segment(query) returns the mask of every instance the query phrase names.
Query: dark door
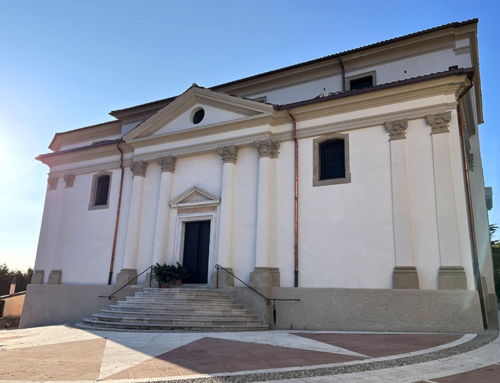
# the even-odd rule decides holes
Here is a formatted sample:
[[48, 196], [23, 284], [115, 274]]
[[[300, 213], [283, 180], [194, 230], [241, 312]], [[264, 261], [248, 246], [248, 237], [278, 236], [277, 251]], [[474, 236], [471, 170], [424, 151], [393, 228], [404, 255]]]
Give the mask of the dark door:
[[209, 247], [210, 241], [210, 221], [199, 221], [197, 222], [185, 222], [185, 229], [184, 250], [183, 259], [183, 266], [187, 268], [189, 276], [183, 280], [184, 283], [207, 284], [208, 280]]

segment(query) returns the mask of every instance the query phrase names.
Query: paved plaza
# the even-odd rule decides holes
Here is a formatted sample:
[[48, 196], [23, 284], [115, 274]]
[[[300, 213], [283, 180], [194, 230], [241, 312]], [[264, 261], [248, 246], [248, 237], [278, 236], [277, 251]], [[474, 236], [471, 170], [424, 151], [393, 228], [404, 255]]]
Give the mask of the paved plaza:
[[210, 333], [156, 333], [87, 331], [66, 326], [51, 326], [7, 331], [0, 331], [0, 382], [150, 382], [175, 381], [240, 382], [275, 381], [291, 383], [312, 382], [500, 382], [500, 342], [495, 331], [476, 334], [357, 333], [353, 332], [301, 331], [220, 332]]

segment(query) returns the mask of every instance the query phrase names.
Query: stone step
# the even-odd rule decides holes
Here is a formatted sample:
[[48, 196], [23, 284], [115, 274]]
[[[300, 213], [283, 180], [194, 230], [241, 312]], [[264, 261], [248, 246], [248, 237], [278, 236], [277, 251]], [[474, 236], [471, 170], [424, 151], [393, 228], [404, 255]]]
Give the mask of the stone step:
[[104, 314], [108, 316], [141, 318], [162, 319], [189, 319], [196, 317], [207, 320], [228, 319], [237, 319], [244, 318], [252, 320], [255, 318], [246, 311], [241, 313], [232, 313], [220, 314], [206, 313], [192, 312], [182, 313], [177, 310], [167, 313], [148, 312], [140, 311], [120, 311], [103, 309], [100, 314], [93, 314], [96, 315]]
[[172, 294], [176, 293], [183, 294], [193, 294], [197, 293], [202, 294], [220, 294], [220, 291], [214, 290], [205, 289], [183, 288], [152, 288], [146, 287], [141, 290], [145, 293], [153, 293]]
[[237, 308], [210, 309], [205, 308], [185, 307], [181, 308], [177, 307], [167, 307], [157, 306], [149, 307], [146, 309], [143, 307], [110, 305], [110, 309], [116, 312], [126, 311], [127, 312], [132, 312], [161, 313], [186, 313], [205, 314], [220, 315], [240, 313], [248, 313], [247, 309]]
[[83, 327], [80, 323], [77, 327], [84, 328], [90, 328], [94, 330], [105, 330], [112, 329], [140, 331], [177, 332], [217, 332], [240, 331], [259, 331], [268, 330], [268, 326], [260, 324], [256, 325], [202, 325], [198, 324], [188, 325], [168, 325], [139, 323], [126, 323], [128, 322], [113, 323], [97, 320], [93, 318], [87, 318], [83, 320]]
[[240, 318], [232, 319], [222, 317], [222, 319], [208, 319], [199, 317], [195, 317], [188, 319], [173, 318], [171, 319], [157, 319], [147, 318], [110, 316], [101, 314], [93, 314], [92, 317], [99, 321], [115, 323], [136, 323], [140, 324], [144, 323], [148, 324], [171, 325], [193, 326], [198, 325], [260, 325], [259, 321], [255, 319]]
[[216, 298], [197, 298], [175, 297], [126, 297], [126, 302], [136, 302], [140, 303], [142, 302], [149, 303], [147, 302], [156, 303], [214, 303], [219, 304], [217, 303], [223, 304], [234, 303], [234, 301], [229, 299]]
[[226, 304], [222, 303], [213, 304], [211, 303], [192, 303], [188, 304], [184, 303], [173, 303], [143, 302], [137, 302], [117, 301], [118, 305], [124, 307], [141, 307], [145, 309], [153, 308], [157, 307], [170, 308], [184, 308], [188, 307], [195, 308], [216, 309], [237, 308], [241, 308], [240, 306], [236, 305], [231, 302]]
[[216, 294], [201, 294], [197, 292], [195, 293], [183, 294], [185, 293], [160, 293], [140, 292], [136, 292], [133, 297], [141, 297], [164, 298], [169, 298], [175, 299], [173, 298], [206, 299], [222, 299], [227, 298], [220, 293]]

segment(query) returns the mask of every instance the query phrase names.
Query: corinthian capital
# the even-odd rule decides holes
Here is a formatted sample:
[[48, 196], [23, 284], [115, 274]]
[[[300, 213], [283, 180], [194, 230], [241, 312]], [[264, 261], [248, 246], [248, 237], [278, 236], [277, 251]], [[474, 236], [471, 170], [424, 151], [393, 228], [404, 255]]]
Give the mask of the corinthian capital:
[[53, 177], [49, 176], [47, 181], [48, 183], [48, 190], [55, 190], [57, 189], [58, 179], [60, 178], [56, 177]]
[[277, 158], [279, 154], [279, 151], [280, 141], [273, 141], [268, 139], [268, 140], [254, 142], [254, 147], [256, 147], [258, 151], [259, 157]]
[[432, 134], [445, 133], [449, 132], [448, 128], [451, 120], [451, 112], [444, 112], [446, 113], [441, 113], [433, 115], [427, 115], [426, 117], [427, 121], [432, 128]]
[[137, 176], [144, 177], [145, 177], [146, 170], [148, 163], [144, 161], [136, 161], [138, 162], [133, 162], [131, 166], [130, 167], [133, 173], [133, 177]]
[[176, 161], [176, 158], [172, 156], [164, 156], [166, 157], [161, 157], [157, 159], [157, 163], [161, 166], [161, 171], [163, 172], [167, 172], [174, 173]]
[[407, 129], [408, 123], [406, 119], [402, 120], [399, 120], [387, 122], [385, 124], [386, 127], [389, 132], [390, 138], [390, 140], [404, 139], [406, 138], [406, 134], [405, 130]]
[[64, 180], [66, 184], [65, 188], [72, 188], [74, 184], [75, 176], [74, 174], [70, 174], [63, 177]]
[[223, 163], [231, 163], [235, 164], [237, 159], [238, 147], [231, 145], [232, 146], [220, 147], [218, 149], [218, 153], [222, 158]]

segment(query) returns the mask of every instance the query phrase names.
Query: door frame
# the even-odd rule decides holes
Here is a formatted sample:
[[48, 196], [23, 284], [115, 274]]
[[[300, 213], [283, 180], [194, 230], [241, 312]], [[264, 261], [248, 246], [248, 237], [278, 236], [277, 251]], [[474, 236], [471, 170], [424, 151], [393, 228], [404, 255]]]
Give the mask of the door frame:
[[210, 211], [208, 212], [189, 214], [179, 214], [176, 219], [174, 250], [174, 262], [182, 263], [184, 252], [185, 228], [185, 222], [210, 221], [210, 232], [209, 255], [207, 283], [209, 286], [212, 273], [211, 271], [215, 269], [215, 245], [216, 233], [217, 211]]

